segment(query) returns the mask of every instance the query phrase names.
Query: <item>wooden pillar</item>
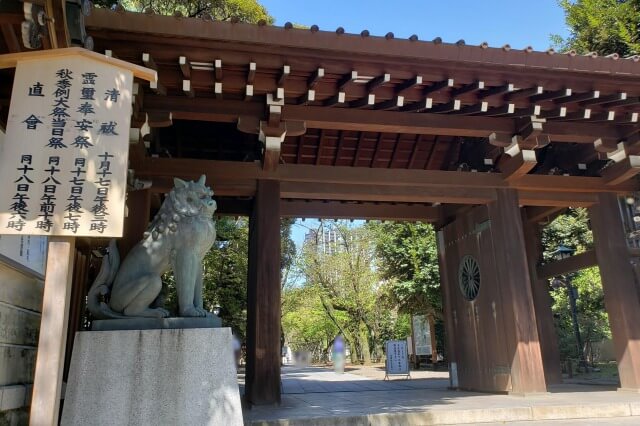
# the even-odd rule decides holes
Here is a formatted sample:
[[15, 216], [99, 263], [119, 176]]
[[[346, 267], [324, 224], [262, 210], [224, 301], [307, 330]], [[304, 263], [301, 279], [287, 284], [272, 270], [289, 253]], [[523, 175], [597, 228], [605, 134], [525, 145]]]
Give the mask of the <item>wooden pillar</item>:
[[546, 384], [557, 384], [562, 382], [562, 377], [558, 341], [553, 319], [552, 307], [552, 301], [547, 280], [538, 278], [537, 268], [541, 261], [543, 251], [539, 224], [526, 222], [526, 215], [523, 215], [524, 231], [527, 250], [527, 255], [533, 301], [535, 312], [537, 328], [542, 356]]
[[249, 250], [247, 333], [247, 359], [245, 397], [250, 404], [280, 404], [280, 360], [281, 346], [280, 333], [281, 299], [280, 264], [280, 182], [270, 180], [259, 180], [249, 226]]
[[522, 220], [518, 200], [517, 191], [512, 189], [497, 189], [497, 200], [488, 205], [489, 217], [491, 224], [495, 261], [495, 267], [505, 315], [505, 340], [511, 365], [511, 393], [520, 394], [546, 392], [546, 385], [538, 335], [525, 246]]
[[447, 350], [447, 360], [449, 365], [450, 381], [450, 387], [455, 389], [459, 387], [457, 369], [456, 344], [456, 339], [454, 323], [456, 320], [454, 317], [451, 292], [452, 284], [450, 283], [446, 261], [446, 251], [443, 231], [441, 230], [436, 233], [438, 248], [438, 259], [443, 303], [445, 330]]
[[70, 300], [75, 249], [75, 239], [71, 237], [49, 237], [47, 265], [43, 298], [43, 304], [35, 371], [33, 394], [30, 413], [30, 424], [37, 426], [56, 425], [58, 423], [62, 378], [64, 365], [68, 316]]
[[634, 275], [616, 195], [612, 193], [598, 194], [598, 203], [592, 206], [589, 210], [594, 239], [594, 244], [602, 282], [606, 309], [608, 313], [618, 365], [619, 375], [622, 389], [627, 390], [640, 391], [640, 297], [634, 279]]

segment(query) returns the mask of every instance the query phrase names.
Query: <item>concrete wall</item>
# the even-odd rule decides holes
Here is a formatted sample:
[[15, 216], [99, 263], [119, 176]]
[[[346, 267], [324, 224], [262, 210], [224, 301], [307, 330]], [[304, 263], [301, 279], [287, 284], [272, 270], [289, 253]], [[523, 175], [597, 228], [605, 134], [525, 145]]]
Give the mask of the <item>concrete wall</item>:
[[[29, 274], [20, 271], [11, 267], [0, 260], [0, 424], [21, 424], [26, 423], [27, 413], [26, 407], [31, 397], [31, 387], [34, 372], [43, 289], [43, 282]], [[0, 144], [4, 136], [0, 130]]]

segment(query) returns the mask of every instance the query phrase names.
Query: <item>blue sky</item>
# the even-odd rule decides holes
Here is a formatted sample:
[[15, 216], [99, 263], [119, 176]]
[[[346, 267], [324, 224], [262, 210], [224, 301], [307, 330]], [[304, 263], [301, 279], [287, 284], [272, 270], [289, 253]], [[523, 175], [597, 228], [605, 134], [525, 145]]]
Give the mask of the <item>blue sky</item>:
[[416, 33], [421, 40], [430, 40], [439, 36], [446, 42], [454, 42], [463, 38], [467, 44], [479, 44], [484, 41], [497, 48], [508, 43], [514, 48], [523, 48], [531, 44], [536, 50], [545, 50], [550, 47], [550, 34], [566, 36], [568, 32], [564, 20], [564, 13], [555, 0], [459, 0], [455, 1], [429, 0], [397, 0], [393, 1], [373, 0], [324, 0], [315, 2], [307, 0], [259, 0], [276, 19], [276, 25], [283, 25], [288, 21], [309, 26], [316, 24], [323, 30], [333, 31], [341, 25], [347, 32], [358, 33], [366, 28], [373, 35], [383, 36], [390, 31], [397, 37], [405, 38]]
[[[495, 48], [509, 43], [513, 49], [530, 46], [537, 50], [545, 50], [551, 46], [550, 34], [558, 34], [566, 38], [568, 32], [564, 19], [564, 13], [555, 0], [459, 0], [455, 1], [429, 0], [397, 0], [393, 1], [373, 0], [323, 0], [315, 2], [307, 0], [259, 0], [276, 20], [276, 24], [281, 26], [288, 21], [309, 26], [316, 24], [323, 30], [333, 31], [341, 25], [347, 32], [359, 33], [366, 28], [372, 35], [383, 36], [390, 31], [398, 38], [406, 38], [416, 33], [421, 41], [441, 37], [444, 42], [454, 42], [463, 38], [467, 44], [479, 44], [485, 41]], [[310, 227], [317, 227], [319, 222], [307, 220], [293, 225], [293, 240], [299, 245]]]

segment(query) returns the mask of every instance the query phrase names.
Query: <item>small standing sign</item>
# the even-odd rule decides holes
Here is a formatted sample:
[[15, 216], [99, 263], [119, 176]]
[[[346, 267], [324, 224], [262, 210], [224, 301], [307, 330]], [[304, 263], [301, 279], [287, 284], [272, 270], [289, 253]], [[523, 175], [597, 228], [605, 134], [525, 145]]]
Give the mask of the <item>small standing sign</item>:
[[408, 358], [408, 348], [406, 340], [390, 340], [385, 343], [386, 357], [386, 361], [385, 365], [386, 369], [385, 380], [389, 378], [392, 375], [401, 375], [410, 378], [410, 374]]

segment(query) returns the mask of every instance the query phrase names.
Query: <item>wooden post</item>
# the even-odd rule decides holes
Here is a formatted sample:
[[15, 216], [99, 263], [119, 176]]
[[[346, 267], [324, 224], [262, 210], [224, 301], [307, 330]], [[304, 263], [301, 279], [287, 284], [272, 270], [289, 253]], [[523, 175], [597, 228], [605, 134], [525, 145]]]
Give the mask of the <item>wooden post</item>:
[[445, 241], [443, 231], [441, 230], [436, 233], [438, 248], [438, 259], [442, 293], [447, 351], [446, 357], [449, 365], [450, 379], [450, 388], [458, 388], [457, 360], [456, 351], [455, 319], [454, 317], [453, 298], [451, 294], [451, 289], [453, 285], [450, 281], [447, 266]]
[[546, 386], [539, 341], [524, 240], [523, 226], [516, 189], [500, 189], [496, 191], [497, 200], [488, 206], [494, 249], [496, 272], [505, 312], [505, 327], [507, 350], [511, 360], [511, 377], [512, 393], [520, 394], [546, 392]]
[[527, 257], [531, 282], [531, 287], [536, 319], [538, 334], [539, 337], [545, 376], [545, 380], [547, 384], [557, 384], [562, 382], [562, 377], [558, 341], [553, 319], [553, 314], [551, 309], [552, 299], [549, 290], [549, 286], [547, 280], [538, 278], [537, 267], [542, 257], [542, 246], [540, 236], [540, 230], [538, 225], [534, 223], [528, 223], [525, 217], [523, 217], [525, 239], [527, 250]]
[[50, 237], [49, 239], [41, 324], [40, 329], [30, 416], [30, 425], [39, 426], [58, 425], [62, 378], [64, 364], [65, 348], [75, 249], [75, 237]]
[[280, 320], [281, 305], [280, 256], [280, 182], [271, 180], [259, 180], [250, 221], [249, 236], [249, 263], [247, 296], [248, 300], [247, 313], [247, 359], [245, 397], [252, 405], [280, 404], [280, 363], [281, 359]]
[[594, 236], [594, 244], [602, 281], [606, 309], [608, 313], [618, 365], [621, 389], [626, 390], [640, 391], [640, 297], [635, 279], [616, 195], [612, 193], [602, 193], [597, 195], [598, 203], [589, 209], [591, 224]]

